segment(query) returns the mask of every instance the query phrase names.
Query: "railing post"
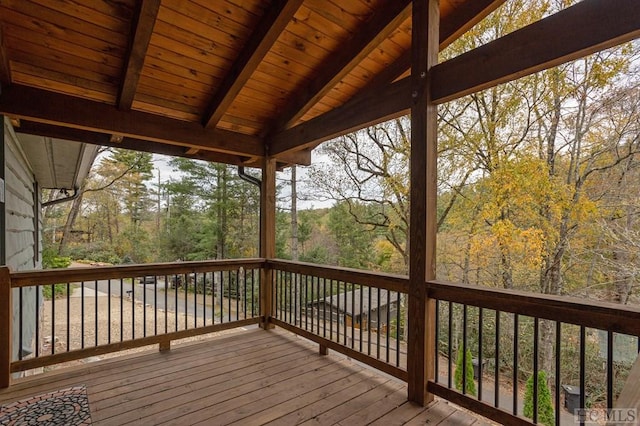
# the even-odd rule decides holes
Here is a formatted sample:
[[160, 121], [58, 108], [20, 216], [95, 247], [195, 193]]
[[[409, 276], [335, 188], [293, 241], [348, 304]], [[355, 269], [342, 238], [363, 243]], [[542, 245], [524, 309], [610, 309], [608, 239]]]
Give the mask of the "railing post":
[[8, 267], [0, 267], [0, 388], [6, 388], [10, 386], [11, 382], [12, 341], [13, 313], [11, 279], [10, 272]]
[[408, 351], [407, 356], [408, 384], [408, 400], [424, 405], [433, 400], [433, 395], [427, 392], [427, 382], [435, 376], [435, 302], [428, 299], [426, 282], [435, 278], [437, 170], [437, 106], [431, 101], [430, 70], [437, 63], [439, 47], [439, 0], [413, 0], [412, 13], [411, 78], [411, 141], [410, 164], [410, 233], [409, 250], [410, 256], [409, 277], [408, 328]]
[[[266, 260], [273, 259], [275, 255], [275, 224], [276, 202], [276, 163], [275, 159], [269, 157], [265, 157], [262, 169], [262, 176], [260, 204], [260, 256]], [[273, 274], [271, 268], [266, 266], [261, 269], [260, 281], [261, 285], [260, 290], [260, 304], [261, 310], [260, 314], [261, 318], [260, 327], [264, 329], [269, 329], [275, 326], [269, 321], [272, 315], [273, 301]]]

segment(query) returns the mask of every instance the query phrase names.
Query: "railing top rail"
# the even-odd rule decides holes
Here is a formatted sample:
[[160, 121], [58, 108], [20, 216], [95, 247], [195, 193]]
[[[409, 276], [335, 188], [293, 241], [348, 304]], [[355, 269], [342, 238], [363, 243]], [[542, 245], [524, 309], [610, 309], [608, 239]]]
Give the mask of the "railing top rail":
[[408, 276], [402, 275], [368, 271], [334, 266], [324, 266], [315, 264], [277, 259], [270, 259], [266, 261], [267, 267], [274, 268], [287, 272], [303, 274], [350, 283], [359, 284], [404, 293], [408, 293]]
[[112, 266], [100, 266], [88, 268], [73, 268], [11, 272], [11, 287], [15, 288], [28, 286], [54, 284], [65, 282], [70, 282], [126, 278], [141, 276], [157, 276], [201, 272], [232, 270], [240, 268], [263, 268], [266, 260], [259, 258], [200, 261], [162, 263]]
[[560, 321], [566, 323], [640, 336], [640, 308], [607, 302], [585, 299], [580, 299], [575, 297], [538, 294], [515, 290], [500, 289], [450, 283], [439, 281], [427, 281], [429, 298], [464, 304], [545, 319]]

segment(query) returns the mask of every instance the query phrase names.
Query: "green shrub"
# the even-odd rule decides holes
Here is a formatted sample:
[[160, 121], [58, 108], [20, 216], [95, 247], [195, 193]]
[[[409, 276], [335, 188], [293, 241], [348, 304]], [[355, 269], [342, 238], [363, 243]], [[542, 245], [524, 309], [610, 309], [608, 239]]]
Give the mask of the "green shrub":
[[[466, 381], [465, 379], [466, 394], [472, 395], [476, 396], [476, 389], [474, 380], [473, 369], [472, 356], [471, 352], [468, 348], [466, 351]], [[463, 351], [460, 346], [457, 356], [456, 364], [456, 368], [454, 376], [455, 386], [458, 390], [462, 390], [463, 384]]]
[[[543, 371], [539, 371], [537, 387], [538, 387], [537, 398], [538, 403], [537, 410], [537, 423], [549, 426], [553, 426], [555, 422], [554, 408], [553, 407], [551, 393], [547, 383], [546, 373]], [[524, 416], [533, 419], [533, 396], [534, 378], [531, 374], [526, 383], [526, 390], [524, 400], [524, 408], [523, 412]]]
[[42, 286], [42, 293], [44, 300], [51, 300], [54, 293], [56, 298], [62, 298], [66, 296], [67, 292], [67, 284], [55, 284], [52, 291], [52, 285], [46, 285]]
[[43, 269], [50, 269], [65, 268], [71, 265], [71, 258], [63, 256], [58, 256], [53, 248], [47, 248], [43, 250], [42, 259]]

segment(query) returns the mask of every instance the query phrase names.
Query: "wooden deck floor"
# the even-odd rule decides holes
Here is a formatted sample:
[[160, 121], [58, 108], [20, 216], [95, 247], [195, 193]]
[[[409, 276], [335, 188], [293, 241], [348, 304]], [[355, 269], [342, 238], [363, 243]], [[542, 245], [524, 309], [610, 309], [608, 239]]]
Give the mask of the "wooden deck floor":
[[406, 402], [406, 385], [337, 355], [319, 356], [316, 346], [285, 331], [276, 329], [268, 332], [261, 330], [244, 331], [194, 344], [176, 347], [165, 353], [153, 352], [98, 362], [63, 372], [55, 372], [20, 380], [9, 389], [0, 390], [0, 405], [57, 390], [80, 385], [86, 385], [93, 425], [155, 425], [162, 424], [185, 425], [189, 424], [218, 425], [236, 424], [249, 425], [337, 424], [352, 426], [368, 424], [391, 425], [401, 424], [460, 425], [485, 424], [480, 420], [439, 400], [425, 408]]

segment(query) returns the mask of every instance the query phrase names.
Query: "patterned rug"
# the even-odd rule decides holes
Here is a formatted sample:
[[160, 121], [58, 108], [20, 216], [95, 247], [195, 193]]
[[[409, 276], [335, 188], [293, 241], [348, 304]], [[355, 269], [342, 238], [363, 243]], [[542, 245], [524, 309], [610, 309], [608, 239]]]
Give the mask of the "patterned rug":
[[85, 386], [78, 386], [32, 397], [6, 405], [0, 406], [0, 425], [5, 426], [31, 425], [82, 426], [91, 424], [90, 410]]

